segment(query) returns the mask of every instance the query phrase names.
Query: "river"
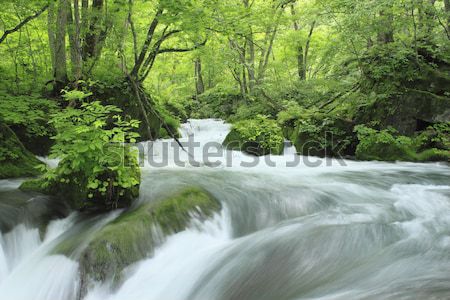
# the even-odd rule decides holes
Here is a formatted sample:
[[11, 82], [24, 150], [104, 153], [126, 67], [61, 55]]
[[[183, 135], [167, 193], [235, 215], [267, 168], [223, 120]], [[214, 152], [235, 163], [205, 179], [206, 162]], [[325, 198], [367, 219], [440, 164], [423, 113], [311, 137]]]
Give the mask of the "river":
[[[224, 151], [205, 162], [203, 150], [208, 142], [212, 148], [224, 139], [230, 126], [218, 120], [192, 120], [182, 126], [182, 142], [187, 142], [190, 135], [200, 146], [174, 156], [170, 150], [177, 146], [167, 139], [142, 148], [151, 152], [152, 161], [168, 161], [158, 168], [146, 158], [142, 171], [141, 197], [133, 205], [138, 206], [184, 186], [196, 185], [205, 188], [223, 204], [222, 212], [206, 222], [194, 221], [189, 229], [168, 237], [153, 255], [127, 269], [123, 283], [115, 290], [107, 283], [92, 283], [85, 300], [196, 300], [371, 299], [450, 299], [450, 166], [441, 164], [391, 163], [326, 160], [298, 157], [292, 147], [287, 147], [283, 156], [263, 158], [259, 161], [240, 152]], [[0, 300], [76, 300], [79, 285], [78, 262], [73, 258], [52, 254], [52, 249], [76, 229], [94, 232], [121, 213], [117, 212], [90, 219], [82, 218], [76, 213], [51, 222], [44, 233], [36, 220], [53, 210], [64, 214], [54, 201], [43, 196], [26, 194], [17, 190], [21, 180], [2, 180], [0, 187]], [[196, 162], [182, 165], [191, 159]], [[167, 156], [164, 149], [169, 144]]]

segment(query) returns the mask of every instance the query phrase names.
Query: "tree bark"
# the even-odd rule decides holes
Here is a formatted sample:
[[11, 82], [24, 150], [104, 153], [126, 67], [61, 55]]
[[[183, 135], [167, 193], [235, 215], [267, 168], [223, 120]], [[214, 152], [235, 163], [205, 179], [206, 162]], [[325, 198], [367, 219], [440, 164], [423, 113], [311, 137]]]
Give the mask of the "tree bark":
[[447, 33], [450, 32], [450, 0], [444, 0], [444, 8], [447, 15]]
[[200, 58], [196, 58], [194, 62], [195, 68], [195, 77], [196, 91], [196, 95], [200, 95], [204, 93], [205, 91], [204, 83], [202, 73], [202, 67], [201, 60]]
[[65, 37], [67, 21], [68, 0], [59, 0], [57, 16], [56, 23], [55, 48], [55, 81], [54, 92], [59, 93], [62, 88], [64, 88], [68, 81], [67, 72], [66, 47]]
[[56, 60], [55, 56], [56, 44], [56, 39], [55, 26], [56, 22], [55, 11], [55, 3], [52, 1], [49, 6], [48, 10], [47, 21], [47, 32], [48, 36], [50, 53], [52, 70], [52, 77], [55, 78], [56, 74], [55, 75]]
[[[89, 28], [88, 32], [85, 37], [85, 40], [83, 48], [83, 56], [85, 59], [94, 58], [98, 55], [98, 44], [100, 40], [100, 35], [102, 31], [101, 17], [104, 3], [103, 0], [93, 0], [90, 13], [91, 17], [89, 19]], [[87, 15], [89, 13], [86, 11]], [[82, 6], [86, 5], [86, 3]]]
[[387, 12], [383, 10], [381, 11], [380, 12], [380, 24], [383, 29], [378, 34], [378, 42], [382, 44], [388, 44], [394, 42], [393, 20], [393, 16], [392, 12]]
[[78, 81], [82, 76], [82, 55], [80, 35], [81, 28], [80, 27], [79, 0], [74, 0], [73, 5], [73, 14], [72, 12], [72, 8], [70, 4], [68, 6], [68, 32], [69, 36], [70, 48], [72, 67], [72, 74], [75, 81]]
[[[298, 41], [297, 50], [297, 71], [299, 78], [301, 81], [306, 79], [306, 69], [304, 65], [304, 52], [303, 45], [299, 42]], [[300, 28], [299, 24], [294, 20], [293, 24], [294, 28], [294, 29], [297, 33], [300, 29]], [[296, 15], [295, 11], [294, 4], [291, 4], [291, 15], [294, 16]]]
[[314, 30], [315, 29], [316, 21], [313, 21], [313, 22], [311, 25], [307, 40], [306, 42], [304, 56], [304, 61], [303, 66], [304, 64], [303, 74], [303, 78], [306, 79], [306, 75], [308, 63], [308, 57], [310, 46], [311, 41]]

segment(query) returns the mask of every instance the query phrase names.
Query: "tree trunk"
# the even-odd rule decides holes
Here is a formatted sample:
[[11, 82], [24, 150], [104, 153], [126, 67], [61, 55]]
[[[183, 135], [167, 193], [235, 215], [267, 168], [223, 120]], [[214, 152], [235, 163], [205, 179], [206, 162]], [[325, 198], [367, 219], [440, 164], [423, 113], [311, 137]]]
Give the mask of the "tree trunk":
[[81, 78], [82, 74], [82, 59], [80, 33], [80, 23], [79, 4], [79, 0], [74, 0], [74, 8], [72, 14], [72, 9], [70, 3], [68, 6], [68, 32], [69, 36], [70, 48], [72, 67], [72, 74], [75, 81], [77, 81]]
[[91, 12], [90, 11], [91, 18], [89, 18], [89, 28], [88, 32], [85, 37], [85, 42], [83, 46], [83, 57], [86, 59], [95, 58], [98, 51], [97, 50], [101, 28], [101, 23], [100, 25], [104, 1], [102, 0], [93, 0]]
[[[306, 79], [306, 69], [304, 63], [304, 52], [303, 45], [299, 42], [297, 42], [297, 63], [297, 70], [299, 78], [302, 81]], [[297, 21], [294, 20], [293, 24], [294, 28], [294, 29], [297, 33], [300, 29], [299, 25], [298, 25]], [[293, 3], [291, 6], [291, 15], [295, 17], [295, 9]]]
[[47, 22], [47, 31], [49, 43], [51, 61], [52, 71], [52, 76], [54, 79], [56, 75], [55, 72], [56, 61], [55, 57], [56, 43], [55, 23], [56, 25], [55, 10], [55, 2], [51, 1], [48, 9]]
[[59, 0], [57, 17], [56, 22], [55, 47], [55, 81], [54, 92], [59, 93], [66, 85], [68, 81], [67, 72], [66, 48], [65, 37], [67, 21], [68, 0]]
[[393, 16], [392, 12], [381, 11], [380, 14], [380, 18], [381, 26], [379, 27], [384, 28], [378, 34], [378, 42], [382, 44], [386, 44], [394, 42], [393, 20]]
[[196, 95], [200, 95], [204, 93], [205, 90], [204, 83], [202, 75], [202, 69], [201, 60], [202, 59], [198, 58], [194, 60], [195, 68], [195, 77], [196, 91]]
[[303, 72], [303, 78], [306, 79], [307, 68], [308, 64], [308, 57], [310, 46], [311, 41], [314, 30], [315, 29], [316, 21], [312, 21], [314, 22], [311, 25], [311, 27], [308, 36], [305, 47], [304, 58], [303, 67], [304, 65]]
[[444, 6], [447, 17], [447, 33], [450, 32], [450, 0], [444, 0]]
[[246, 39], [246, 43], [248, 46], [248, 56], [246, 60], [246, 63], [248, 75], [248, 89], [251, 93], [253, 90], [256, 82], [255, 69], [255, 49], [252, 30], [249, 35]]

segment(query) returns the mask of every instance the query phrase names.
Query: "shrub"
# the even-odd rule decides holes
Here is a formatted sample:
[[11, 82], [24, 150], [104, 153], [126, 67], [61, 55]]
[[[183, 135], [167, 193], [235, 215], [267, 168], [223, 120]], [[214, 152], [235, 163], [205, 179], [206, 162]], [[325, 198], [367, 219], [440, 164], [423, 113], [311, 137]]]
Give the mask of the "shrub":
[[356, 158], [360, 160], [398, 161], [415, 161], [417, 158], [413, 146], [414, 142], [411, 138], [403, 136], [396, 136], [396, 131], [392, 128], [380, 131], [367, 127], [363, 125], [355, 126], [355, 131], [357, 134], [359, 141], [356, 151]]
[[48, 125], [48, 115], [55, 113], [59, 109], [54, 101], [34, 96], [16, 96], [0, 93], [0, 119], [13, 130], [19, 139], [24, 145], [29, 150], [35, 154], [40, 155], [46, 155], [50, 149], [51, 143], [50, 136], [54, 135], [54, 128]]
[[57, 133], [54, 138], [56, 142], [51, 151], [51, 157], [61, 159], [57, 169], [48, 170], [44, 177], [44, 188], [53, 192], [66, 194], [72, 196], [71, 204], [78, 209], [93, 206], [97, 208], [109, 209], [127, 205], [131, 198], [136, 197], [140, 179], [140, 175], [135, 152], [128, 146], [123, 143], [129, 142], [134, 143], [139, 135], [133, 131], [138, 127], [139, 122], [135, 120], [124, 120], [120, 115], [122, 111], [118, 108], [110, 105], [104, 106], [97, 102], [83, 103], [79, 109], [68, 108], [64, 111], [55, 115], [50, 122], [55, 126]]

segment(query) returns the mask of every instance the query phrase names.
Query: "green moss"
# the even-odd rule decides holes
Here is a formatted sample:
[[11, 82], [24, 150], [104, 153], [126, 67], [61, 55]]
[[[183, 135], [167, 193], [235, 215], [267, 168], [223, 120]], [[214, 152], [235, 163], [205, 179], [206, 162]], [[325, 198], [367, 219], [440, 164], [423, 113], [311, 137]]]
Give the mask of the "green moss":
[[[120, 272], [127, 266], [151, 254], [161, 237], [154, 237], [154, 227], [160, 227], [164, 235], [180, 232], [188, 226], [193, 216], [203, 220], [210, 217], [221, 209], [221, 204], [208, 193], [198, 188], [189, 188], [160, 201], [145, 204], [138, 208], [124, 213], [116, 219], [104, 227], [94, 235], [88, 245], [81, 253], [80, 262], [82, 275], [98, 281], [103, 281], [110, 277], [117, 282], [120, 278]], [[61, 254], [70, 255], [83, 242], [84, 234], [62, 243], [56, 247], [55, 252]]]
[[294, 144], [298, 152], [303, 155], [326, 157], [334, 157], [351, 156], [355, 154], [356, 136], [353, 132], [354, 126], [353, 122], [344, 118], [312, 111], [313, 112], [307, 112], [300, 118], [296, 122], [295, 128], [292, 133], [290, 139]]
[[234, 124], [232, 129], [225, 139], [223, 145], [230, 150], [239, 150], [254, 155], [259, 156], [271, 154], [278, 155], [282, 155], [284, 148], [284, 137], [281, 129], [275, 121], [259, 115], [256, 118], [249, 120], [238, 122]]
[[416, 155], [418, 161], [429, 162], [435, 161], [436, 162], [441, 161], [445, 161], [450, 162], [450, 151], [448, 150], [444, 150], [433, 148], [432, 149], [428, 149]]
[[39, 175], [41, 172], [36, 167], [44, 164], [38, 160], [38, 159], [23, 146], [14, 133], [9, 127], [1, 123], [0, 124], [0, 162], [1, 166], [0, 171], [0, 179], [8, 178], [27, 177]]
[[50, 193], [49, 189], [45, 185], [45, 180], [41, 178], [37, 178], [39, 179], [33, 179], [25, 181], [20, 185], [19, 189], [26, 192], [37, 192], [45, 194], [49, 194]]

